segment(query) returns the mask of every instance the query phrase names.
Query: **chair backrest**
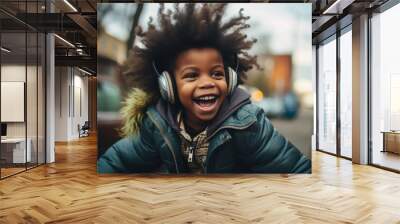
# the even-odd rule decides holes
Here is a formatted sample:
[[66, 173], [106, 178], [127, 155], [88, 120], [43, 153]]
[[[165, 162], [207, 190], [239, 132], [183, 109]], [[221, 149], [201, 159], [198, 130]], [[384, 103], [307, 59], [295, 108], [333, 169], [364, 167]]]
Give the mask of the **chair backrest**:
[[82, 128], [89, 129], [90, 127], [89, 123], [90, 125], [89, 121], [85, 121], [84, 126], [83, 124]]

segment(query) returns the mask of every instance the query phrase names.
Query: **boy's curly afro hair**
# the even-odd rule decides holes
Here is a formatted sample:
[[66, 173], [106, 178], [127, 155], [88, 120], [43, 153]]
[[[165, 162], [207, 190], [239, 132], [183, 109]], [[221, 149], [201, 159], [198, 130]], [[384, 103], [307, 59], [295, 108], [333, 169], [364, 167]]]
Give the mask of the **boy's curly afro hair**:
[[217, 49], [223, 57], [225, 66], [230, 66], [234, 69], [238, 63], [239, 85], [246, 79], [245, 72], [251, 69], [254, 65], [258, 67], [255, 56], [250, 56], [247, 52], [257, 40], [249, 40], [242, 30], [250, 26], [245, 22], [250, 18], [242, 14], [243, 8], [239, 11], [238, 16], [232, 18], [224, 23], [221, 20], [226, 9], [226, 4], [217, 3], [211, 4], [196, 4], [186, 3], [182, 8], [179, 4], [175, 4], [174, 10], [166, 10], [163, 4], [160, 4], [160, 8], [158, 12], [158, 20], [159, 26], [155, 27], [151, 17], [149, 22], [147, 31], [143, 31], [139, 25], [137, 28], [136, 33], [141, 40], [143, 46], [135, 46], [132, 51], [130, 57], [127, 61], [127, 72], [125, 73], [135, 86], [140, 88], [149, 93], [155, 94], [159, 96], [157, 77], [152, 66], [153, 60], [156, 64], [159, 71], [167, 70], [172, 74], [176, 58], [180, 53], [188, 49], [209, 47]]

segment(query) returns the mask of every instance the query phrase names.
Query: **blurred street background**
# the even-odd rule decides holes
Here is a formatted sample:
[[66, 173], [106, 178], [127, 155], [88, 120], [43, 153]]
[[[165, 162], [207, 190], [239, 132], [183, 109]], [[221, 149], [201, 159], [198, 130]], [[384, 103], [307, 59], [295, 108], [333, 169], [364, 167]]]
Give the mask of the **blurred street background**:
[[[246, 30], [248, 37], [258, 39], [249, 53], [258, 55], [258, 62], [261, 67], [260, 71], [255, 68], [248, 73], [248, 79], [242, 87], [251, 94], [253, 103], [263, 108], [269, 118], [277, 129], [281, 133], [310, 158], [311, 150], [311, 137], [313, 129], [313, 97], [311, 30], [311, 4], [230, 3], [225, 14], [225, 20], [238, 14], [240, 9], [244, 9], [244, 15], [250, 16], [249, 23], [251, 27]], [[159, 7], [158, 3], [137, 4], [133, 3], [97, 3], [98, 19], [98, 132], [99, 136], [98, 141], [99, 155], [117, 140], [121, 119], [119, 112], [121, 104], [132, 85], [124, 74], [124, 69], [129, 50], [136, 44], [140, 45], [140, 41], [134, 34], [135, 28], [139, 25], [146, 30], [149, 17], [153, 17], [155, 25]], [[165, 4], [166, 9], [173, 9], [173, 4]]]

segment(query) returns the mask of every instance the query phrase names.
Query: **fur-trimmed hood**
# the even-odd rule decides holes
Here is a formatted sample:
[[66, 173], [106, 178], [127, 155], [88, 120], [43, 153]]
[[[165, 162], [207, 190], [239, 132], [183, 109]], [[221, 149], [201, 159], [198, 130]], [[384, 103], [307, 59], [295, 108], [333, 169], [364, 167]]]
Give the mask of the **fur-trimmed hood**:
[[123, 107], [121, 108], [121, 112], [123, 120], [123, 125], [121, 129], [121, 135], [124, 137], [131, 135], [138, 132], [140, 126], [141, 120], [142, 120], [148, 106], [155, 102], [155, 97], [151, 94], [147, 93], [141, 89], [137, 88], [133, 88], [128, 95], [126, 99], [123, 104]]

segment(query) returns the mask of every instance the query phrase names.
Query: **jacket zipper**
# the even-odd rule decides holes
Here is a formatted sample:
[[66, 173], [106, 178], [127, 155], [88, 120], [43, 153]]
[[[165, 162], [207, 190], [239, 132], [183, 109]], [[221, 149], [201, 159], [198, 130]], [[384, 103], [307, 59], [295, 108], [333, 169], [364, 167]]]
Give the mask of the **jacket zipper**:
[[[224, 126], [219, 128], [211, 135], [210, 135], [207, 139], [208, 142], [210, 138], [214, 136], [217, 132], [223, 129], [227, 129], [230, 128], [228, 129], [242, 130], [247, 128], [254, 124], [257, 121], [255, 120], [253, 121], [248, 124], [244, 126]], [[208, 159], [206, 164], [205, 165], [205, 173], [209, 172], [208, 171], [208, 161], [209, 161], [211, 157], [211, 153]], [[221, 145], [225, 143], [225, 141], [221, 144], [219, 145]], [[214, 149], [213, 154], [215, 151]], [[218, 145], [217, 147], [219, 147]]]
[[158, 124], [156, 121], [155, 123], [155, 121], [150, 114], [149, 115], [148, 113], [149, 117], [152, 121], [157, 127], [159, 129], [162, 136], [167, 145], [167, 147], [172, 154], [174, 161], [175, 166], [177, 174], [179, 174], [179, 171], [176, 158], [175, 154], [172, 148], [172, 146], [169, 140], [164, 134], [164, 132]]

